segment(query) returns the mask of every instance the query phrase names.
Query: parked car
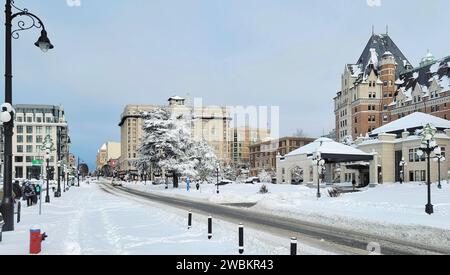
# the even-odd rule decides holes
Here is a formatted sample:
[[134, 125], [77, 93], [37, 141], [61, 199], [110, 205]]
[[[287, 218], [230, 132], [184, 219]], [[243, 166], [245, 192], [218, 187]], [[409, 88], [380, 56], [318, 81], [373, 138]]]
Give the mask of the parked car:
[[222, 179], [219, 183], [219, 184], [217, 185], [222, 186], [230, 184], [233, 184], [234, 182], [230, 180]]
[[252, 184], [259, 183], [261, 182], [259, 178], [257, 177], [251, 177], [246, 180], [245, 181], [246, 184]]

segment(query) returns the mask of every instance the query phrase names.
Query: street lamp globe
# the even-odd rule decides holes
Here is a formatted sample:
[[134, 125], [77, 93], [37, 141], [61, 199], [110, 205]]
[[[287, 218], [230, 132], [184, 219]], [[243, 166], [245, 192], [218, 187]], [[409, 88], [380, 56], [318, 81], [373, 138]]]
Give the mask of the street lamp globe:
[[442, 152], [442, 151], [441, 147], [437, 147], [434, 149], [434, 153], [438, 156], [441, 156]]
[[10, 113], [6, 111], [3, 111], [0, 115], [0, 119], [2, 123], [6, 123], [10, 122], [12, 118]]
[[425, 153], [421, 150], [418, 150], [417, 152], [417, 156], [420, 158], [422, 158], [424, 154]]
[[43, 30], [41, 31], [41, 35], [38, 40], [35, 44], [35, 46], [39, 47], [44, 53], [48, 52], [49, 50], [54, 48], [54, 47], [51, 43], [47, 35], [47, 31]]

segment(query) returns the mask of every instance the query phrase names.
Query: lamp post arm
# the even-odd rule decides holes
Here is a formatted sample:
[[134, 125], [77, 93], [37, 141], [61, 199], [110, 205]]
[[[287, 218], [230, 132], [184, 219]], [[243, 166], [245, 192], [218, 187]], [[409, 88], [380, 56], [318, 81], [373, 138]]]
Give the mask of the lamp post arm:
[[20, 37], [19, 32], [27, 30], [34, 28], [41, 29], [44, 31], [46, 31], [45, 25], [39, 17], [25, 9], [25, 10], [16, 13], [11, 16], [11, 25], [13, 20], [17, 17], [23, 17], [23, 16], [27, 17], [32, 20], [30, 21], [28, 25], [25, 21], [21, 20], [17, 22], [17, 26], [19, 28], [11, 32], [11, 34], [14, 39], [18, 39]]

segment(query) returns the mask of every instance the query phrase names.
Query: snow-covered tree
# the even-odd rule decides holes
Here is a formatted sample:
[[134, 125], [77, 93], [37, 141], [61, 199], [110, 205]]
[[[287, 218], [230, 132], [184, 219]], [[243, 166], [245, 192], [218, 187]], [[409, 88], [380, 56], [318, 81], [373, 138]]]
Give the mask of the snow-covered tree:
[[214, 151], [210, 145], [205, 141], [194, 141], [191, 149], [191, 153], [192, 157], [196, 160], [195, 166], [194, 168], [197, 174], [197, 179], [202, 182], [207, 181], [215, 172], [217, 168], [218, 160]]
[[144, 122], [143, 133], [143, 138], [138, 150], [139, 154], [137, 163], [138, 167], [144, 166], [143, 163], [149, 163], [153, 169], [168, 172], [173, 175], [174, 188], [178, 188], [178, 180], [180, 176], [188, 176], [192, 178], [203, 178], [214, 168], [217, 161], [213, 151], [206, 142], [197, 142], [193, 140], [190, 127], [191, 119], [182, 115], [175, 116], [167, 109], [159, 108], [142, 115]]
[[223, 176], [224, 178], [229, 180], [234, 181], [237, 179], [237, 173], [238, 173], [236, 168], [230, 165], [228, 165], [223, 168]]
[[272, 181], [272, 174], [269, 172], [265, 170], [262, 170], [258, 175], [258, 177], [262, 183], [271, 183]]
[[343, 144], [350, 146], [352, 146], [354, 143], [353, 137], [349, 135], [350, 136], [345, 136], [343, 140]]

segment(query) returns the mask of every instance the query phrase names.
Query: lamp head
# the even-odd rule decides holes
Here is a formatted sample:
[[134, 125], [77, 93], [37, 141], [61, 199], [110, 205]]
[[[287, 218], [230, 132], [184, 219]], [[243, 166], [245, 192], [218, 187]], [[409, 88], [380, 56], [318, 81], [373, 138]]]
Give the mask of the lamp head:
[[425, 153], [421, 150], [418, 150], [417, 152], [417, 156], [421, 158], [424, 154]]
[[442, 150], [441, 147], [436, 147], [434, 151], [435, 154], [439, 156], [442, 154]]
[[55, 48], [54, 47], [51, 43], [47, 35], [47, 32], [44, 30], [42, 30], [41, 33], [41, 35], [38, 40], [35, 44], [35, 46], [39, 47], [44, 53], [51, 49]]

